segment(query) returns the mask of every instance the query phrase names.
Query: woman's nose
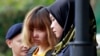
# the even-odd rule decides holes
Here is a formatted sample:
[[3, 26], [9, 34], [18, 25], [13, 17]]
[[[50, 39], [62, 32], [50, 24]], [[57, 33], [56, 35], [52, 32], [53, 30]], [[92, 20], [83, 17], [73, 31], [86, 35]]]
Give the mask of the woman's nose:
[[36, 37], [38, 35], [35, 33], [33, 33], [33, 37]]
[[34, 31], [33, 34], [33, 38], [38, 38], [38, 32]]
[[53, 28], [53, 24], [51, 24], [50, 28], [53, 30], [54, 26]]

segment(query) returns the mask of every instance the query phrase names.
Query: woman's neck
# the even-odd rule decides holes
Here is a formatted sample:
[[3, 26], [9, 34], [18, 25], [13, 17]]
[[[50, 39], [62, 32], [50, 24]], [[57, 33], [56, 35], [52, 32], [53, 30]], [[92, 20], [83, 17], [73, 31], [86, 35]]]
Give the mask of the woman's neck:
[[40, 54], [46, 51], [49, 47], [49, 45], [41, 45], [43, 46], [38, 46], [39, 49], [37, 54]]

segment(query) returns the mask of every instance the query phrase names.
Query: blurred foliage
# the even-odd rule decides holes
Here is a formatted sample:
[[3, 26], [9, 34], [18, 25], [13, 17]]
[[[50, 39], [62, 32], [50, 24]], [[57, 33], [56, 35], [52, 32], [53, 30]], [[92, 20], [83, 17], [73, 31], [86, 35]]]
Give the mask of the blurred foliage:
[[97, 54], [97, 56], [100, 56], [100, 49], [98, 49]]
[[27, 12], [35, 6], [42, 5], [47, 6], [51, 4], [54, 0], [0, 0], [0, 56], [12, 56], [12, 52], [11, 51], [8, 47], [5, 42], [5, 37], [6, 33], [10, 26], [14, 24], [19, 22], [23, 22], [25, 16]]
[[96, 5], [94, 10], [96, 19], [97, 27], [97, 32], [100, 33], [100, 0], [97, 0], [96, 3]]
[[[27, 12], [35, 6], [42, 5], [47, 6], [54, 2], [56, 0], [0, 0], [0, 56], [12, 56], [12, 52], [11, 51], [8, 47], [5, 42], [5, 37], [6, 33], [10, 26], [14, 24], [14, 23], [23, 22], [25, 16]], [[97, 0], [96, 5], [94, 10], [96, 18], [97, 24], [97, 32], [100, 33], [100, 21], [99, 23], [100, 19], [100, 9], [99, 4], [100, 6], [100, 0]], [[100, 51], [97, 52], [100, 53]], [[99, 53], [98, 56], [100, 56]]]

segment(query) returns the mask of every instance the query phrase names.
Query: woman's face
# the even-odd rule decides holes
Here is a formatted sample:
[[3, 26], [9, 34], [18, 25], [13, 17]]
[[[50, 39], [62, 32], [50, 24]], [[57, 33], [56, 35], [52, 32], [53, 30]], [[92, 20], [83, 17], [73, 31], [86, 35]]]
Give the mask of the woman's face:
[[33, 38], [34, 44], [38, 46], [41, 45], [43, 46], [44, 45], [48, 44], [48, 41], [46, 31], [44, 31], [34, 28], [33, 34]]
[[56, 19], [50, 14], [50, 20], [52, 21], [51, 26], [51, 28], [54, 33], [59, 40], [62, 34], [63, 30], [63, 29], [58, 23]]

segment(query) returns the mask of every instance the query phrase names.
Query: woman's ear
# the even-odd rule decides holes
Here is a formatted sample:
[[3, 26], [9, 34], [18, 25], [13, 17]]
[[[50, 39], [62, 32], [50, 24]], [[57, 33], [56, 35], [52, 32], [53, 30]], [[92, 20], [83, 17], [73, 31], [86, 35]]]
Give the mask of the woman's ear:
[[6, 45], [7, 44], [9, 48], [12, 48], [12, 40], [7, 39], [6, 41]]

